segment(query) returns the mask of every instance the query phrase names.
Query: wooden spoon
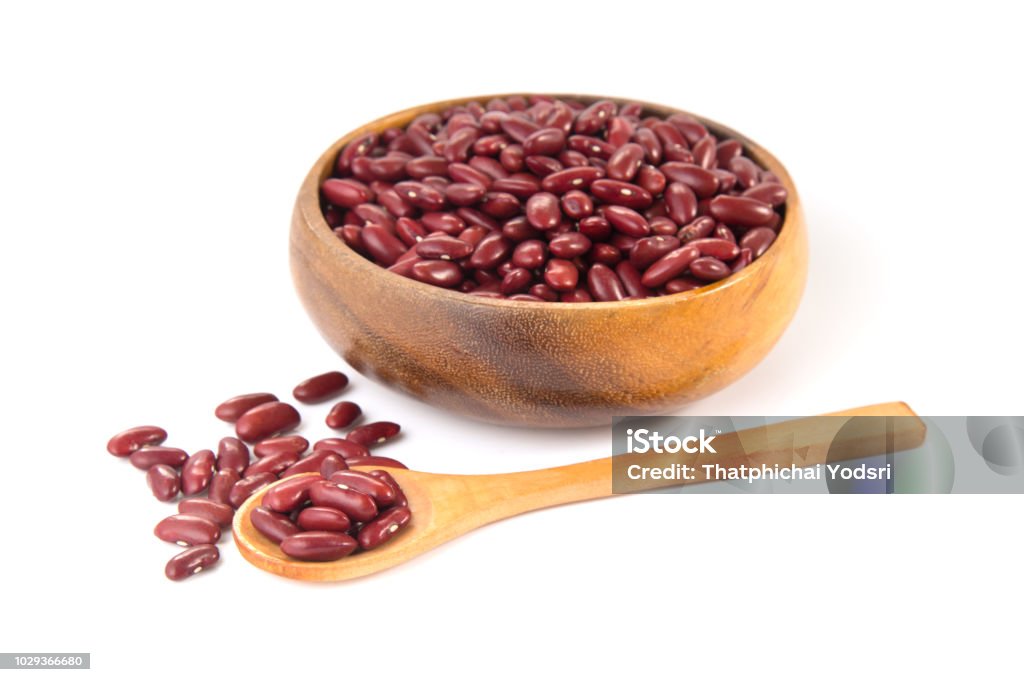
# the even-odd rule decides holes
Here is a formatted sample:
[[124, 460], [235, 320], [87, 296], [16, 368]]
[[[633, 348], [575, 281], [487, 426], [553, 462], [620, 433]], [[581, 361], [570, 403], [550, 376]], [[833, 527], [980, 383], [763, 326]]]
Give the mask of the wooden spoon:
[[[258, 505], [271, 486], [250, 497], [234, 515], [233, 534], [243, 556], [257, 567], [287, 577], [311, 581], [340, 581], [374, 573], [405, 562], [467, 532], [501, 519], [550, 506], [612, 496], [612, 457], [553, 468], [505, 474], [477, 475], [438, 474], [398, 469], [387, 469], [402, 487], [414, 516], [409, 526], [380, 548], [330, 562], [305, 562], [292, 559], [254, 528], [249, 519], [252, 508]], [[856, 417], [908, 417], [912, 419], [864, 420], [864, 425], [854, 433], [844, 431], [841, 450], [834, 445], [838, 431], [848, 420], [807, 418], [790, 421], [778, 428], [770, 426], [717, 435], [715, 442], [717, 455], [692, 455], [690, 463], [697, 465], [716, 462], [724, 466], [773, 464], [807, 467], [840, 459], [852, 459], [917, 447], [923, 442], [927, 428], [905, 403], [886, 403], [824, 415]], [[680, 461], [679, 455], [629, 455], [647, 466], [669, 466]], [[681, 485], [678, 480], [647, 482], [643, 489]]]

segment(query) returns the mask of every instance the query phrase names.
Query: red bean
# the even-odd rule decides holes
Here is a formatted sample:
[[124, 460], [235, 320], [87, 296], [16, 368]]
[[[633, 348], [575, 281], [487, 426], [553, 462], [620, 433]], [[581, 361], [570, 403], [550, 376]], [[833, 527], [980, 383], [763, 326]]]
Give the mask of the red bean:
[[382, 443], [393, 438], [399, 434], [400, 430], [400, 425], [393, 422], [381, 421], [367, 424], [352, 430], [346, 436], [346, 440], [365, 446]]
[[504, 277], [501, 283], [500, 290], [503, 295], [512, 295], [526, 291], [532, 283], [533, 277], [532, 273], [525, 268], [512, 268]]
[[668, 253], [680, 247], [680, 241], [675, 237], [659, 235], [638, 240], [630, 252], [630, 261], [633, 266], [642, 271]]
[[344, 512], [352, 519], [359, 522], [365, 522], [374, 518], [379, 511], [376, 504], [371, 496], [350, 488], [344, 488], [331, 481], [319, 479], [309, 487], [309, 496], [314, 506], [323, 506], [335, 508]]
[[604, 176], [604, 171], [598, 168], [588, 166], [568, 168], [551, 174], [543, 178], [541, 186], [544, 191], [556, 194], [563, 194], [572, 189], [583, 189], [591, 186], [594, 181]]
[[734, 243], [737, 241], [733, 232], [725, 224], [717, 224], [713, 233], [714, 238], [724, 239]]
[[293, 397], [297, 400], [304, 403], [317, 403], [332, 398], [342, 391], [349, 383], [348, 377], [340, 371], [332, 371], [309, 378], [297, 385], [293, 390]]
[[717, 157], [716, 155], [717, 147], [715, 139], [710, 135], [705, 135], [693, 145], [692, 150], [695, 163], [703, 168], [710, 170], [717, 165]]
[[575, 289], [577, 285], [579, 272], [573, 263], [567, 260], [556, 258], [552, 258], [547, 264], [545, 268], [544, 275], [545, 282], [554, 290], [563, 292]]
[[731, 274], [731, 269], [724, 262], [712, 257], [701, 257], [690, 263], [690, 271], [693, 276], [698, 279], [711, 282], [720, 280]]
[[249, 466], [250, 454], [248, 447], [239, 439], [232, 437], [224, 437], [219, 443], [216, 458], [216, 466], [218, 470], [232, 469], [239, 474]]
[[224, 504], [230, 504], [230, 492], [233, 487], [241, 478], [240, 474], [236, 471], [232, 469], [224, 469], [216, 472], [213, 477], [207, 493], [208, 500]]
[[712, 238], [710, 239], [704, 239], [694, 240], [688, 243], [697, 248], [700, 252], [701, 256], [711, 256], [723, 261], [730, 261], [736, 258], [739, 254], [740, 248], [733, 242], [722, 239]]
[[444, 157], [434, 155], [418, 157], [408, 160], [405, 165], [405, 171], [410, 177], [421, 179], [424, 177], [434, 175], [442, 175], [447, 172], [448, 162]]
[[164, 464], [156, 464], [147, 470], [147, 483], [151, 491], [156, 498], [161, 501], [169, 501], [176, 497], [180, 489], [180, 482], [178, 472], [173, 468]]
[[697, 165], [690, 163], [672, 161], [659, 165], [659, 169], [671, 183], [681, 183], [690, 187], [698, 197], [703, 198], [713, 196], [718, 189], [718, 179], [712, 172]]
[[304, 531], [283, 539], [280, 544], [281, 551], [293, 558], [308, 561], [332, 561], [346, 557], [358, 548], [358, 542], [347, 534], [324, 531]]
[[554, 194], [547, 192], [541, 192], [532, 196], [526, 203], [525, 214], [530, 224], [540, 230], [549, 230], [557, 226], [561, 221], [561, 213], [558, 199]]
[[369, 133], [346, 145], [346, 146], [339, 155], [336, 166], [336, 170], [342, 173], [347, 172], [350, 167], [353, 159], [360, 156], [366, 156], [377, 145], [378, 139], [378, 133]]
[[532, 133], [522, 141], [523, 150], [527, 157], [534, 156], [552, 156], [561, 151], [566, 142], [566, 135], [563, 130], [556, 128], [543, 128]]
[[448, 168], [448, 174], [455, 183], [464, 183], [476, 185], [485, 189], [489, 188], [494, 179], [491, 176], [472, 166], [460, 163], [451, 163]]
[[688, 185], [678, 182], [673, 182], [667, 186], [664, 193], [665, 205], [669, 217], [677, 224], [686, 224], [693, 220], [697, 214], [698, 208], [697, 197]]
[[774, 231], [766, 227], [760, 227], [749, 230], [741, 239], [739, 244], [740, 248], [750, 250], [752, 259], [759, 258], [775, 240], [776, 236]]
[[404, 179], [406, 175], [405, 167], [407, 162], [411, 157], [405, 153], [399, 152], [394, 152], [383, 157], [372, 159], [369, 166], [370, 173], [378, 180], [393, 182]]
[[521, 242], [516, 247], [512, 256], [512, 263], [517, 267], [531, 269], [539, 268], [547, 259], [547, 246], [543, 241], [532, 239]]
[[394, 500], [391, 507], [407, 507], [408, 503], [407, 499], [401, 487], [389, 472], [383, 470], [374, 470], [369, 472], [369, 475], [382, 481], [391, 487], [394, 492]]
[[454, 288], [463, 282], [463, 273], [461, 268], [453, 262], [441, 260], [427, 260], [415, 263], [412, 267], [412, 276], [419, 281], [436, 286], [446, 288]]
[[509, 137], [503, 134], [493, 134], [479, 137], [472, 143], [472, 150], [474, 154], [488, 156], [497, 156], [506, 147], [512, 142]]
[[639, 171], [645, 155], [644, 148], [636, 143], [628, 143], [618, 148], [613, 155], [609, 158], [606, 170], [609, 178], [629, 182], [636, 176]]
[[592, 246], [590, 254], [591, 263], [599, 263], [610, 266], [613, 266], [622, 260], [622, 253], [612, 245], [604, 243], [597, 243]]
[[539, 126], [533, 122], [524, 117], [516, 116], [507, 116], [501, 120], [501, 128], [507, 135], [518, 142], [522, 143], [533, 133], [539, 130]]
[[635, 238], [643, 238], [650, 234], [650, 227], [647, 221], [642, 215], [627, 207], [611, 205], [602, 207], [602, 215], [614, 228], [623, 234]]
[[247, 393], [229, 398], [220, 403], [214, 411], [214, 415], [220, 420], [231, 423], [237, 422], [241, 416], [245, 414], [260, 404], [275, 401], [279, 397], [271, 393]]
[[611, 234], [611, 226], [603, 215], [599, 216], [595, 215], [582, 219], [578, 226], [579, 231], [593, 241], [602, 241], [608, 238]]
[[215, 544], [221, 537], [220, 526], [209, 519], [189, 514], [177, 514], [166, 518], [159, 522], [154, 529], [154, 534], [162, 540], [178, 544], [182, 546], [190, 546], [208, 544]]
[[411, 519], [411, 513], [407, 507], [395, 507], [380, 514], [377, 518], [363, 526], [360, 530], [358, 536], [359, 545], [365, 550], [374, 549], [387, 541], [408, 524]]
[[470, 166], [489, 176], [491, 181], [507, 177], [508, 173], [498, 161], [487, 157], [473, 157], [469, 162]]
[[709, 204], [709, 209], [712, 216], [727, 225], [741, 227], [758, 227], [767, 224], [775, 214], [770, 205], [760, 201], [746, 197], [723, 196], [716, 196]]
[[589, 216], [593, 213], [594, 209], [593, 200], [586, 194], [577, 190], [572, 190], [561, 196], [560, 205], [563, 213], [570, 218], [576, 220], [580, 220]]
[[716, 225], [714, 219], [708, 216], [703, 216], [698, 218], [691, 223], [681, 228], [677, 236], [683, 241], [687, 243], [691, 241], [704, 238], [712, 234]]
[[181, 490], [184, 495], [192, 495], [205, 491], [213, 477], [215, 461], [215, 456], [212, 450], [204, 449], [191, 455], [182, 468], [181, 479]]
[[394, 190], [400, 197], [413, 206], [425, 211], [437, 211], [443, 208], [445, 204], [445, 195], [438, 190], [422, 182], [414, 181], [403, 181], [394, 185]]
[[427, 236], [427, 232], [420, 222], [407, 217], [403, 217], [398, 219], [395, 225], [395, 233], [403, 243], [410, 248], [414, 246], [421, 240]]
[[320, 472], [327, 457], [333, 455], [344, 462], [344, 459], [328, 450], [315, 451], [315, 452], [308, 456], [298, 460], [280, 473], [279, 478], [283, 479], [301, 473], [313, 473]]
[[757, 200], [768, 204], [773, 207], [777, 207], [784, 204], [788, 195], [787, 190], [780, 184], [776, 183], [766, 182], [749, 188], [743, 192], [742, 196]]
[[645, 298], [651, 295], [650, 290], [643, 284], [641, 275], [637, 269], [627, 260], [623, 260], [615, 266], [615, 271], [627, 293], [631, 297]]
[[407, 249], [403, 242], [379, 225], [368, 225], [361, 230], [362, 241], [367, 251], [379, 265], [386, 267], [394, 264]]
[[107, 449], [110, 454], [120, 457], [125, 457], [130, 455], [141, 447], [149, 445], [153, 446], [162, 444], [167, 439], [167, 433], [163, 428], [155, 426], [139, 426], [128, 429], [117, 434], [108, 441]]
[[663, 256], [646, 270], [641, 278], [641, 282], [644, 286], [652, 288], [660, 287], [671, 279], [685, 271], [695, 259], [699, 258], [699, 252], [694, 246], [686, 245], [674, 250]]
[[376, 467], [385, 467], [403, 469], [408, 469], [404, 464], [391, 458], [378, 456], [367, 456], [365, 457], [356, 457], [345, 459], [346, 463], [350, 468], [375, 466]]
[[512, 252], [512, 243], [500, 233], [492, 233], [483, 239], [470, 257], [469, 262], [470, 267], [482, 270], [488, 270], [494, 268]]
[[608, 123], [606, 141], [613, 147], [617, 149], [627, 143], [632, 136], [634, 129], [633, 123], [626, 117], [621, 115], [610, 118]]
[[242, 478], [233, 484], [228, 495], [228, 503], [233, 507], [237, 509], [253, 494], [264, 487], [277, 480], [277, 476], [269, 472], [265, 472], [248, 477]]
[[308, 440], [301, 436], [294, 435], [292, 436], [284, 436], [266, 439], [256, 444], [253, 449], [254, 454], [259, 458], [285, 453], [292, 454], [297, 457], [302, 455], [308, 449], [309, 445]]
[[396, 498], [394, 489], [386, 483], [362, 471], [346, 470], [337, 472], [328, 479], [343, 488], [349, 488], [371, 496], [379, 508], [384, 508], [393, 504]]
[[287, 538], [301, 532], [300, 528], [286, 515], [261, 506], [255, 506], [250, 512], [250, 521], [255, 528], [266, 537], [276, 543], [281, 543]]
[[236, 433], [240, 439], [250, 443], [266, 439], [297, 427], [302, 419], [294, 407], [289, 404], [281, 402], [271, 402], [259, 405], [243, 414], [236, 423]]
[[669, 294], [681, 293], [699, 288], [705, 286], [706, 282], [699, 281], [691, 277], [679, 277], [671, 280], [664, 285], [664, 291]]
[[370, 451], [365, 445], [342, 438], [327, 438], [316, 442], [314, 445], [314, 451], [325, 449], [337, 453], [345, 459], [357, 457], [366, 457], [370, 456]]
[[510, 144], [501, 151], [499, 155], [499, 162], [508, 172], [513, 173], [521, 171], [524, 167], [525, 152], [522, 146], [518, 144]]
[[738, 156], [729, 160], [728, 168], [736, 177], [740, 185], [744, 189], [748, 189], [754, 186], [758, 183], [760, 176], [760, 169], [749, 158]]
[[587, 278], [588, 290], [596, 301], [613, 301], [622, 300], [627, 296], [621, 281], [612, 269], [602, 263], [596, 263], [587, 271]]
[[235, 511], [227, 504], [216, 502], [208, 499], [194, 498], [181, 500], [178, 505], [178, 509], [179, 513], [203, 517], [208, 519], [218, 524], [222, 528], [230, 525]]
[[270, 488], [265, 494], [262, 500], [262, 506], [279, 513], [288, 513], [302, 506], [309, 498], [309, 489], [316, 481], [323, 480], [316, 476], [302, 476], [281, 481]]
[[162, 446], [146, 446], [132, 452], [128, 459], [137, 469], [147, 470], [156, 465], [160, 464], [169, 466], [173, 468], [180, 468], [188, 459], [188, 453], [178, 448]]
[[650, 194], [640, 186], [618, 180], [606, 179], [598, 179], [591, 183], [590, 190], [594, 196], [608, 203], [633, 208], [645, 208], [651, 205], [653, 200]]
[[615, 103], [608, 100], [600, 100], [590, 105], [577, 116], [574, 128], [577, 133], [588, 135], [596, 133], [603, 129], [611, 118], [616, 113], [617, 107]]
[[343, 401], [336, 404], [332, 407], [325, 420], [328, 427], [334, 429], [342, 429], [347, 427], [353, 423], [362, 413], [361, 408], [356, 403], [348, 401]]
[[321, 186], [321, 192], [330, 203], [348, 208], [353, 208], [358, 205], [372, 201], [374, 197], [370, 189], [364, 184], [356, 180], [331, 178], [324, 181]]
[[[323, 450], [321, 453], [327, 453], [321, 462], [319, 472], [322, 477], [327, 478], [337, 471], [344, 470], [348, 468], [346, 461], [341, 456], [330, 451]], [[320, 453], [313, 453], [315, 456]]]
[[179, 581], [195, 575], [217, 563], [220, 557], [217, 547], [209, 543], [192, 547], [176, 555], [166, 564], [165, 571], [166, 577], [172, 580]]
[[519, 199], [526, 199], [540, 190], [540, 181], [532, 175], [518, 173], [516, 174], [499, 180], [495, 180], [491, 188], [493, 192], [507, 193]]
[[445, 187], [445, 194], [448, 201], [457, 206], [470, 206], [478, 202], [487, 191], [485, 187], [481, 185], [472, 183], [454, 183]]
[[737, 273], [743, 269], [752, 262], [753, 258], [751, 249], [747, 248], [742, 248], [736, 260], [732, 264], [732, 273]]
[[306, 531], [327, 531], [345, 533], [349, 531], [352, 524], [348, 516], [340, 510], [329, 507], [319, 507], [313, 506], [301, 510], [295, 520], [298, 527]]
[[275, 478], [293, 464], [299, 460], [299, 456], [296, 452], [282, 451], [259, 459], [248, 467], [243, 473], [243, 477], [247, 478], [268, 472], [274, 474]]
[[552, 255], [564, 259], [571, 259], [586, 253], [591, 248], [591, 241], [584, 235], [578, 232], [568, 232], [559, 235], [551, 239], [548, 247]]

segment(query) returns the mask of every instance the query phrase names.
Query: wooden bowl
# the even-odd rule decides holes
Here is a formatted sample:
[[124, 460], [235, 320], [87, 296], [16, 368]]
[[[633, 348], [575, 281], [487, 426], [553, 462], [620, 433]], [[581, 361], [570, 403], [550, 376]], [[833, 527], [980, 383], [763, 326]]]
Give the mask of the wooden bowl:
[[[740, 272], [710, 286], [684, 293], [635, 301], [588, 303], [534, 303], [480, 298], [431, 286], [391, 273], [351, 250], [332, 232], [320, 212], [319, 185], [329, 174], [340, 148], [362, 134], [408, 124], [416, 116], [489, 96], [436, 102], [382, 117], [343, 136], [321, 155], [302, 184], [296, 202], [290, 236], [291, 269], [299, 296], [323, 337], [352, 367], [441, 409], [500, 424], [553, 427], [608, 424], [615, 415], [663, 413], [717, 391], [744, 375], [768, 353], [793, 317], [804, 288], [807, 269], [806, 231], [797, 190], [784, 167], [766, 150], [745, 137], [717, 123], [698, 117], [714, 134], [740, 139], [750, 157], [777, 175], [789, 193], [779, 237], [763, 256]], [[645, 104], [649, 113], [664, 116], [680, 111], [657, 104]], [[587, 101], [600, 99], [592, 96], [556, 95]]]

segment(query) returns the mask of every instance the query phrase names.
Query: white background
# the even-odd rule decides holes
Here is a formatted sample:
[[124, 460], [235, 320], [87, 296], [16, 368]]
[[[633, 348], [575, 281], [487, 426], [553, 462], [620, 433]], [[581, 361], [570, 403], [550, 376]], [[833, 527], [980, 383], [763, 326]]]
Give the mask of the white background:
[[[576, 91], [634, 97], [688, 109], [739, 129], [774, 152], [789, 168], [803, 196], [811, 241], [810, 281], [799, 315], [774, 351], [742, 381], [688, 409], [695, 414], [813, 414], [873, 402], [904, 399], [921, 414], [1020, 414], [1021, 172], [1020, 21], [996, 4], [808, 6], [756, 3], [655, 4], [634, 0], [624, 3], [292, 3], [290, 9], [206, 3], [5, 3], [0, 13], [0, 219], [3, 298], [0, 649], [7, 651], [89, 651], [99, 680], [217, 670], [261, 678], [293, 672], [350, 679], [473, 679], [631, 676], [853, 678], [878, 675], [1018, 677], [1022, 555], [1020, 497], [872, 498], [753, 496], [636, 496], [537, 512], [478, 531], [401, 568], [347, 585], [301, 585], [254, 570], [227, 541], [217, 570], [179, 584], [163, 578], [163, 564], [176, 550], [152, 537], [151, 527], [172, 508], [152, 500], [141, 473], [104, 453], [107, 437], [126, 426], [156, 421], [186, 450], [210, 447], [228, 430], [211, 415], [221, 398], [250, 390], [288, 391], [300, 378], [343, 365], [321, 341], [293, 293], [287, 262], [287, 232], [294, 192], [320, 151], [350, 129], [387, 112], [442, 98], [507, 91]], [[553, 433], [468, 424], [356, 376], [349, 395], [376, 417], [400, 420], [407, 435], [385, 449], [414, 468], [460, 473], [513, 471], [606, 456], [606, 429]], [[306, 411], [306, 435], [323, 436], [321, 407]]]

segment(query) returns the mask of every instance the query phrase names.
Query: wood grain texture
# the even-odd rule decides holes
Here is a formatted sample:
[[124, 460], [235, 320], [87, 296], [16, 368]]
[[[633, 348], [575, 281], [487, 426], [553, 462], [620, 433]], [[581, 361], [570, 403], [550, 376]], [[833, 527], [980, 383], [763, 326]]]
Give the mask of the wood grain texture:
[[[439, 474], [388, 468], [405, 492], [413, 515], [411, 524], [385, 546], [331, 562], [307, 562], [292, 560], [254, 528], [248, 518], [252, 508], [260, 504], [269, 487], [249, 498], [234, 515], [233, 532], [238, 549], [249, 562], [264, 570], [293, 579], [312, 581], [339, 581], [361, 577], [404, 563], [452, 539], [487, 524], [533, 510], [612, 495], [612, 458], [605, 458], [560, 467], [506, 474], [474, 475]], [[926, 435], [926, 426], [905, 403], [887, 403], [832, 413], [827, 417], [904, 417], [897, 420], [866, 420], [841, 453], [828, 452], [843, 421], [809, 418], [786, 423], [788, 443], [770, 428], [745, 430], [716, 442], [719, 452], [713, 460], [724, 464], [753, 463], [784, 464], [783, 452], [792, 460], [794, 445], [800, 447], [799, 466], [808, 466], [824, 462], [827, 453], [831, 462], [920, 446]], [[659, 455], [641, 455], [649, 466], [658, 466]], [[660, 486], [678, 485], [678, 481], [659, 481]], [[680, 460], [665, 457], [665, 465]], [[657, 487], [649, 482], [644, 489]]]
[[[312, 320], [330, 346], [358, 371], [405, 391], [434, 406], [490, 422], [529, 426], [558, 427], [608, 424], [614, 415], [662, 413], [720, 390], [752, 369], [774, 346], [795, 313], [805, 285], [807, 266], [807, 238], [799, 195], [785, 168], [764, 148], [718, 123], [701, 119], [715, 134], [740, 139], [751, 157], [777, 175], [790, 193], [779, 238], [763, 256], [735, 276], [701, 289], [663, 297], [611, 303], [543, 304], [478, 298], [434, 287], [390, 273], [355, 253], [333, 234], [321, 215], [318, 186], [327, 177], [339, 150], [358, 135], [406, 124], [422, 112], [439, 110], [480, 97], [439, 102], [402, 111], [369, 123], [338, 140], [318, 160], [303, 183], [295, 205], [290, 238], [290, 259], [295, 287]], [[647, 103], [649, 113], [666, 116], [679, 110]], [[595, 97], [558, 94], [591, 102]]]

